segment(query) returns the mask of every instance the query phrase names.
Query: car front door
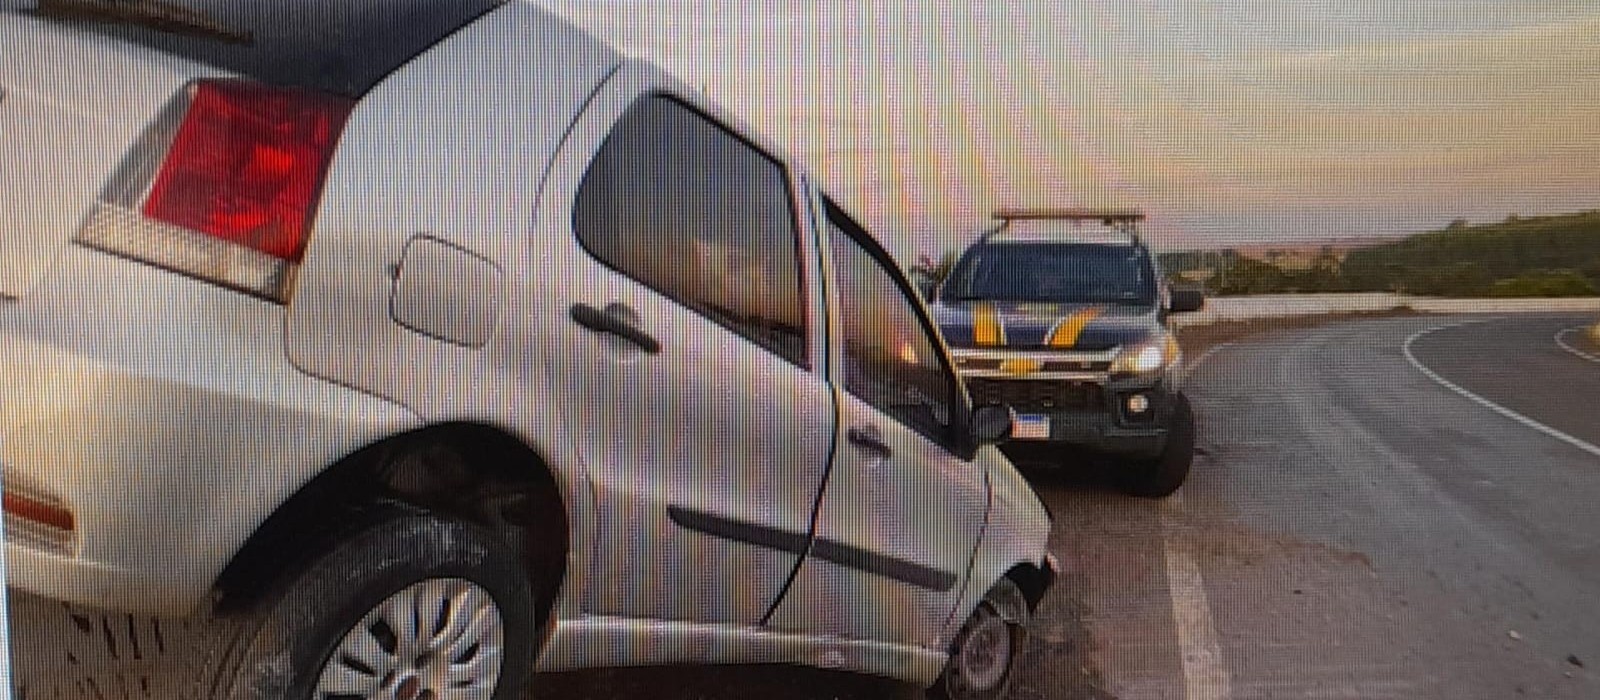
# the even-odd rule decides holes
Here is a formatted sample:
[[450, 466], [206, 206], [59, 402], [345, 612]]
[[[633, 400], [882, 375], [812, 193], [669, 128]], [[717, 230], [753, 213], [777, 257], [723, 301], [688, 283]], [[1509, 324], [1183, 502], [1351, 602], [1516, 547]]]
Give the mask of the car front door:
[[819, 511], [812, 549], [770, 623], [773, 627], [826, 635], [934, 647], [959, 598], [987, 515], [987, 484], [984, 470], [958, 456], [968, 408], [939, 341], [904, 277], [892, 271], [895, 264], [841, 208], [824, 200], [822, 209], [832, 284], [834, 355], [830, 375], [840, 414], [832, 467]]
[[630, 64], [597, 94], [562, 148], [542, 197], [540, 229], [551, 236], [541, 294], [549, 296], [549, 380], [559, 393], [550, 409], [562, 417], [588, 471], [597, 515], [581, 607], [589, 615], [757, 625], [771, 609], [801, 558], [832, 445], [834, 427], [831, 391], [820, 369], [822, 299], [807, 283], [821, 268], [800, 214], [806, 210], [785, 162], [715, 118], [653, 70]]

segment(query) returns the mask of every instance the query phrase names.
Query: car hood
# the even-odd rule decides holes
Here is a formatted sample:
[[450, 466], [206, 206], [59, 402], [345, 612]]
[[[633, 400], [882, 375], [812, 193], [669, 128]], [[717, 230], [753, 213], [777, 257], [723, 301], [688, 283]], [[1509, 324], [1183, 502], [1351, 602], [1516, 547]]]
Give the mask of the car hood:
[[932, 310], [947, 343], [953, 347], [1101, 351], [1141, 341], [1159, 332], [1162, 326], [1160, 314], [1153, 307], [1111, 304], [1078, 304], [1049, 302], [963, 301], [936, 302]]

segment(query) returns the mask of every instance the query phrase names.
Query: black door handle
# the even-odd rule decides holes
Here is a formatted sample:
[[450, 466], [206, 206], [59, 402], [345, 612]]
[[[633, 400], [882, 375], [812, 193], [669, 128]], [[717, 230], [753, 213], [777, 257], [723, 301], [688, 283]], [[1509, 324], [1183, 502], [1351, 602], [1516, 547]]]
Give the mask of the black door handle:
[[884, 441], [878, 427], [870, 426], [852, 427], [847, 432], [847, 438], [851, 443], [864, 450], [878, 454], [881, 458], [886, 459], [892, 457], [893, 451]]
[[631, 315], [625, 306], [618, 303], [611, 304], [603, 311], [579, 302], [570, 307], [570, 317], [580, 325], [595, 332], [611, 334], [633, 343], [649, 354], [659, 354], [662, 345], [654, 338], [638, 328], [624, 316]]

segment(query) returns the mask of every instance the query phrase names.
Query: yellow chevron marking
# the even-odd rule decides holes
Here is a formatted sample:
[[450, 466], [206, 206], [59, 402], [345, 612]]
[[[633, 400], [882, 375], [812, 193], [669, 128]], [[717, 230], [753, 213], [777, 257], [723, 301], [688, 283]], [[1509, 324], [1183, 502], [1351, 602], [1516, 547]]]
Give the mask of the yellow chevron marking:
[[982, 346], [999, 346], [1006, 344], [1004, 328], [997, 312], [993, 305], [988, 303], [979, 303], [974, 309], [974, 344]]
[[1104, 312], [1104, 307], [1090, 307], [1077, 312], [1065, 318], [1054, 327], [1048, 336], [1047, 345], [1054, 348], [1071, 348], [1075, 346], [1082, 331], [1092, 320]]

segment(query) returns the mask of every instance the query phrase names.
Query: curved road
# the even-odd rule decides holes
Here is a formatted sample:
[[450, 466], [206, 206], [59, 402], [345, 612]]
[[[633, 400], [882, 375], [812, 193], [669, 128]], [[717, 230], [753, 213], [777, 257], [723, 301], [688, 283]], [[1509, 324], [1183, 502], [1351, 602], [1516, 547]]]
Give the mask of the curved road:
[[[1097, 693], [1125, 698], [1428, 698], [1600, 698], [1600, 448], [1600, 351], [1581, 333], [1562, 333], [1594, 318], [1554, 316], [1416, 317], [1365, 320], [1263, 335], [1220, 349], [1192, 372], [1189, 390], [1203, 421], [1202, 456], [1180, 498], [1156, 505], [1091, 491], [1061, 479], [1041, 478], [1040, 489], [1061, 518], [1059, 549], [1081, 568], [1076, 580], [1089, 644], [1081, 658]], [[1034, 697], [1058, 697], [1040, 677], [1030, 690]]]

